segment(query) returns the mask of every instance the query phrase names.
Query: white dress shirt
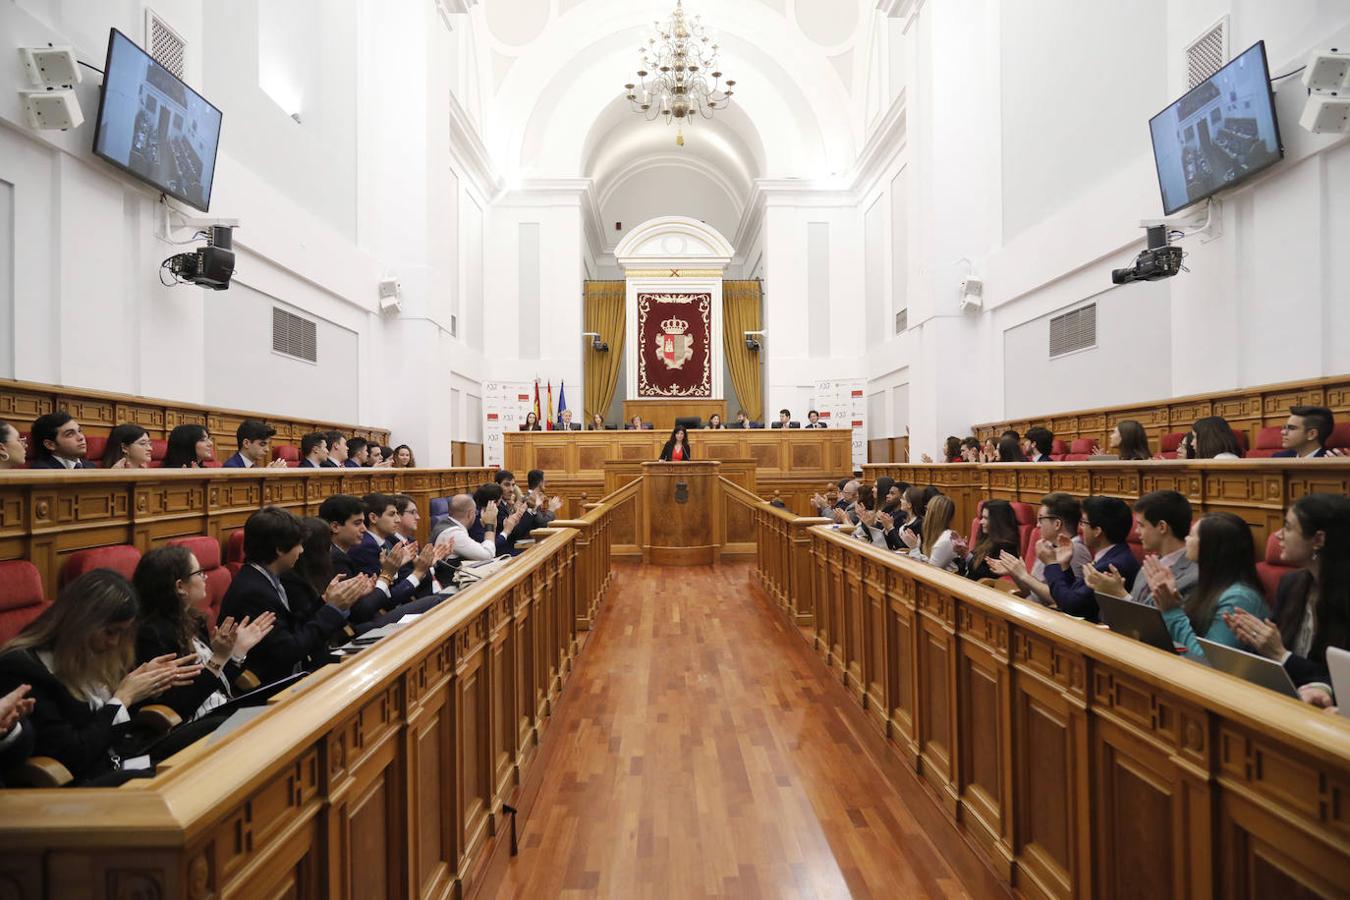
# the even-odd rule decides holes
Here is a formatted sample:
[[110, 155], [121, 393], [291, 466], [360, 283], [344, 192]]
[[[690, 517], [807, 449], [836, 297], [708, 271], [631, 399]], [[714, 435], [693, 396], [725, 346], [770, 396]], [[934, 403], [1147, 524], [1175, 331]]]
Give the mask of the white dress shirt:
[[452, 518], [451, 523], [437, 538], [438, 545], [454, 542], [452, 555], [461, 559], [476, 561], [490, 560], [496, 557], [496, 542], [493, 533], [488, 531], [483, 542], [476, 542], [472, 540], [463, 524]]

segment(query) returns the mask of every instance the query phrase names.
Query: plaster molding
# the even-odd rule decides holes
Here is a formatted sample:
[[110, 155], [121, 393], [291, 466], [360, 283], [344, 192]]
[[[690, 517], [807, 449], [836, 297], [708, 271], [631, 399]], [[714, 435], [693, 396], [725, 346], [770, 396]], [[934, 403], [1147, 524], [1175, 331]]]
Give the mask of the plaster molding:
[[449, 131], [449, 152], [481, 195], [490, 203], [502, 189], [502, 178], [495, 167], [479, 132], [466, 111], [452, 92], [447, 92]]
[[734, 255], [734, 250], [723, 235], [714, 228], [696, 219], [679, 216], [666, 216], [648, 220], [633, 228], [619, 243], [614, 252], [618, 264], [625, 269], [709, 269], [724, 270]]

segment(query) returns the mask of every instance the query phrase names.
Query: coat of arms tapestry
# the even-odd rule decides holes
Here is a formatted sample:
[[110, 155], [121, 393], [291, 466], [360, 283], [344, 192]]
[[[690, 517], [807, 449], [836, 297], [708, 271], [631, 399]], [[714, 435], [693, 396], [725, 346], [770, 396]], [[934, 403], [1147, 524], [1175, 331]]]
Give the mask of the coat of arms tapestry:
[[637, 299], [638, 373], [638, 396], [642, 398], [674, 397], [687, 398], [707, 398], [712, 396], [711, 369], [711, 318], [712, 294], [706, 293], [638, 293]]

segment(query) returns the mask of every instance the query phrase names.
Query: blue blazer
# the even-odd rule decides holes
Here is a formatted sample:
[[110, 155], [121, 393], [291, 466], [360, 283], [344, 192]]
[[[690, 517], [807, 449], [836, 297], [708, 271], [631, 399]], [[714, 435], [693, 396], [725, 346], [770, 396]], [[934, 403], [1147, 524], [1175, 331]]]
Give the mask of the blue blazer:
[[[1296, 451], [1289, 449], [1287, 450], [1282, 450], [1274, 454], [1273, 458], [1292, 458], [1296, 456]], [[1321, 447], [1313, 454], [1308, 458], [1324, 458], [1327, 454], [1325, 447]]]
[[360, 468], [360, 464], [353, 460], [349, 458], [343, 463], [344, 467]]
[[[29, 466], [30, 469], [41, 469], [60, 470], [66, 468], [61, 462], [54, 457], [46, 457], [33, 461]], [[97, 466], [85, 459], [81, 459], [76, 462], [75, 469], [86, 469], [97, 468]]]
[[319, 467], [306, 457], [306, 458], [300, 460], [298, 467], [303, 468], [317, 468]]
[[366, 532], [363, 536], [362, 542], [349, 550], [347, 555], [356, 570], [361, 573], [375, 575], [379, 573], [380, 569], [379, 557], [381, 552], [387, 549], [387, 545], [383, 544], [370, 532]]
[[240, 453], [237, 452], [222, 463], [222, 468], [246, 468], [243, 458]]
[[[1081, 578], [1075, 578], [1071, 570], [1065, 571], [1057, 564], [1051, 564], [1044, 567], [1044, 578], [1054, 600], [1061, 611], [1094, 622], [1098, 622], [1098, 608], [1095, 593]], [[1112, 546], [1094, 566], [1101, 571], [1107, 571], [1113, 564], [1125, 580], [1125, 590], [1131, 591], [1141, 566], [1125, 542]]]

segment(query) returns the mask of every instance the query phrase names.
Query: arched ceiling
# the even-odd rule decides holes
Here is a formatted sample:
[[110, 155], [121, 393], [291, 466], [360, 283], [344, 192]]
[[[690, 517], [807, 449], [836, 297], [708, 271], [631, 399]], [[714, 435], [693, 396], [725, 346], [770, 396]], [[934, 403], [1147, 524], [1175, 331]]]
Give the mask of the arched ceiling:
[[630, 112], [621, 85], [634, 79], [640, 45], [652, 32], [654, 20], [667, 21], [675, 0], [489, 0], [478, 22], [479, 38], [490, 59], [488, 149], [509, 181], [535, 177], [591, 177], [601, 195], [619, 188], [628, 177], [654, 165], [676, 165], [701, 174], [743, 204], [756, 177], [818, 178], [844, 171], [854, 160], [860, 129], [854, 88], [864, 80], [856, 74], [876, 11], [868, 0], [684, 0], [688, 15], [698, 14], [721, 48], [721, 69], [738, 82], [733, 108], [685, 129], [686, 146], [675, 147], [674, 128]]

